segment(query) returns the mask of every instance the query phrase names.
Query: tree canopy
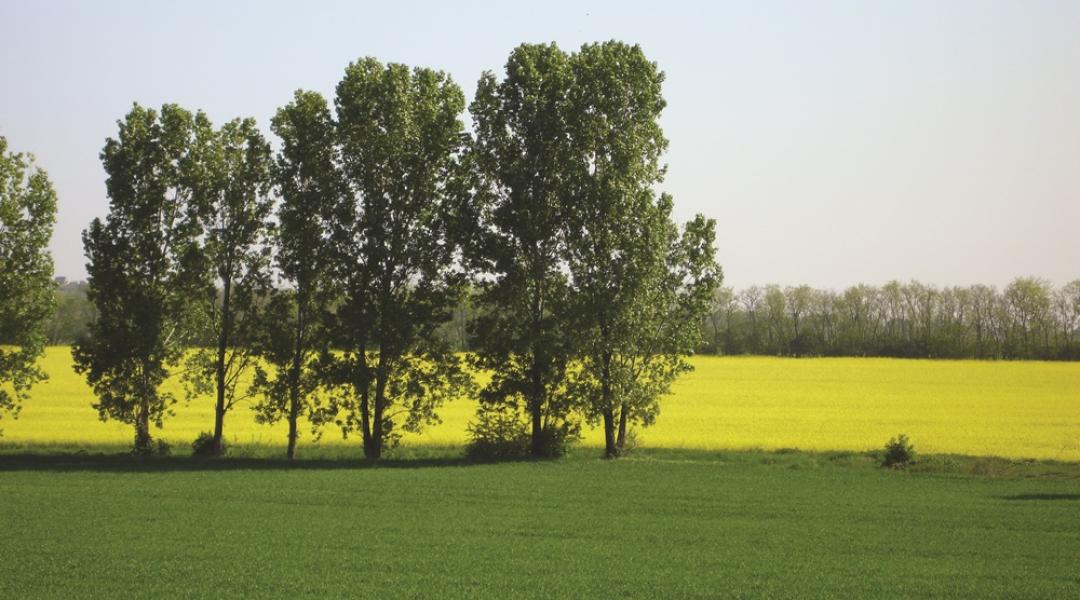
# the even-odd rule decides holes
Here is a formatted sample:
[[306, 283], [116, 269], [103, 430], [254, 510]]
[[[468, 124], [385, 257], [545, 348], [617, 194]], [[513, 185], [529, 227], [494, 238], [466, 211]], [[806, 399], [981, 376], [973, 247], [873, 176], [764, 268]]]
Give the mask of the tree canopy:
[[56, 216], [57, 196], [46, 173], [33, 165], [33, 156], [21, 153], [9, 152], [6, 138], [0, 136], [0, 419], [6, 413], [17, 416], [22, 402], [28, 398], [31, 386], [45, 378], [45, 374], [37, 367], [37, 360], [43, 353], [46, 340], [45, 326], [55, 307], [52, 259], [47, 247], [51, 238]]
[[160, 427], [176, 397], [161, 386], [180, 357], [194, 329], [192, 323], [196, 293], [201, 290], [202, 257], [197, 242], [201, 229], [193, 193], [199, 177], [192, 152], [196, 120], [203, 118], [175, 105], [164, 105], [160, 112], [137, 105], [119, 123], [118, 137], [108, 139], [100, 157], [108, 177], [109, 212], [105, 220], [95, 219], [83, 235], [89, 278], [87, 295], [98, 315], [85, 336], [72, 347], [76, 370], [85, 375], [99, 401], [94, 405], [102, 419], [114, 419], [135, 426], [135, 452], [152, 452], [151, 422]]

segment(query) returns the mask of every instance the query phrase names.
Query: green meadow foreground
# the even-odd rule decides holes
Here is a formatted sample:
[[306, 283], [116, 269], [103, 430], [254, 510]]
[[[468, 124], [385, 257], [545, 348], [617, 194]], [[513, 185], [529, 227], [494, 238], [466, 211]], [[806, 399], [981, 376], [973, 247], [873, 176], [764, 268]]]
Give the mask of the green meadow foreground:
[[1080, 587], [1080, 467], [1074, 463], [1020, 463], [986, 460], [954, 468], [943, 458], [930, 470], [887, 471], [862, 454], [736, 453], [649, 450], [618, 461], [601, 461], [589, 450], [555, 462], [468, 464], [449, 456], [368, 465], [359, 461], [230, 459], [220, 462], [178, 458], [146, 459], [91, 455], [0, 455], [0, 597], [534, 597], [852, 597], [1076, 598]]
[[[830, 358], [808, 359], [698, 356], [691, 359], [696, 369], [678, 380], [671, 396], [664, 398], [657, 425], [638, 433], [644, 447], [712, 450], [735, 449], [878, 450], [891, 437], [904, 431], [921, 452], [1080, 461], [1080, 363]], [[42, 362], [51, 379], [36, 388], [18, 420], [3, 419], [1, 444], [31, 448], [54, 444], [88, 447], [131, 444], [132, 427], [115, 422], [101, 423], [91, 405], [94, 399], [83, 379], [72, 371], [69, 348], [52, 347]], [[180, 402], [162, 430], [152, 430], [182, 453], [200, 432], [213, 428], [212, 401], [208, 397], [188, 404]], [[444, 423], [403, 441], [406, 446], [460, 446], [466, 442], [466, 426], [476, 410], [474, 402], [459, 399], [439, 409]], [[255, 423], [251, 412], [243, 405], [226, 417], [225, 438], [237, 448], [247, 445], [285, 445], [285, 425], [266, 426]], [[325, 429], [320, 445], [347, 445], [358, 457], [360, 450], [357, 438], [343, 443], [337, 430]], [[302, 427], [300, 455], [314, 450], [315, 443], [307, 427]], [[600, 432], [588, 431], [584, 441], [588, 447], [602, 445]], [[180, 386], [173, 382], [173, 389], [181, 396]]]

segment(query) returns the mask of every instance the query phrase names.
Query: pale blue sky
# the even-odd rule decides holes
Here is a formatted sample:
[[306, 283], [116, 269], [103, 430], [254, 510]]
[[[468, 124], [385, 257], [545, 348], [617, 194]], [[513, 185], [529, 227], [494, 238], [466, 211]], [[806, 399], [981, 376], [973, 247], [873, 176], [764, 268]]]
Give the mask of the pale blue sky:
[[50, 174], [60, 194], [59, 220], [53, 245], [58, 274], [80, 279], [85, 274], [79, 233], [94, 216], [105, 215], [106, 199], [98, 152], [133, 101], [155, 106], [168, 101], [206, 110], [217, 123], [236, 116], [255, 116], [265, 128], [272, 113], [300, 87], [330, 94], [349, 61], [364, 56], [448, 70], [470, 98], [481, 70], [499, 70], [517, 43], [555, 41], [568, 51], [585, 42], [614, 38], [639, 43], [667, 74], [664, 128], [671, 142], [666, 190], [674, 194], [680, 220], [700, 211], [718, 220], [718, 251], [730, 285], [807, 283], [826, 288], [913, 278], [936, 284], [1005, 283], [1017, 275], [1042, 275], [1057, 284], [1080, 277], [1080, 1], [714, 2], [535, 2], [519, 8], [508, 2], [432, 3], [208, 2], [65, 2], [1, 0], [0, 10], [0, 131], [13, 149], [31, 151]]

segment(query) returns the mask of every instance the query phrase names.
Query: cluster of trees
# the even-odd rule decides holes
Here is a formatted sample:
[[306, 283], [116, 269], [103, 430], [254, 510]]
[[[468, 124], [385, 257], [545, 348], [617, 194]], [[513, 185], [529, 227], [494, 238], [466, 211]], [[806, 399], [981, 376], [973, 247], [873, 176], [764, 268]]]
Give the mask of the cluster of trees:
[[939, 288], [915, 282], [903, 283], [893, 281], [879, 287], [864, 285], [853, 286], [840, 293], [808, 287], [753, 286], [737, 292], [727, 287], [717, 289], [702, 330], [707, 351], [724, 354], [748, 354], [1033, 359], [1080, 360], [1080, 279], [1055, 290], [1046, 280], [1027, 277], [1015, 279], [1003, 290], [983, 285]]
[[[73, 347], [75, 365], [93, 387], [99, 416], [133, 425], [136, 452], [153, 452], [151, 425], [162, 426], [177, 398], [162, 385], [171, 374], [182, 373], [190, 398], [213, 397], [216, 409], [210, 452], [221, 453], [225, 416], [240, 400], [251, 399], [262, 422], [288, 422], [288, 457], [293, 457], [302, 423], [361, 436], [365, 457], [376, 458], [405, 431], [416, 431], [438, 420], [437, 409], [449, 399], [475, 393], [482, 402], [473, 431], [479, 442], [525, 440], [532, 456], [555, 454], [576, 435], [582, 420], [604, 424], [609, 458], [625, 447], [628, 426], [651, 424], [674, 378], [689, 367], [683, 358], [700, 344], [700, 323], [722, 275], [714, 257], [714, 222], [698, 216], [680, 229], [672, 222], [672, 199], [654, 192], [665, 172], [660, 160], [667, 144], [658, 123], [663, 75], [638, 47], [609, 41], [566, 53], [554, 45], [521, 45], [510, 54], [504, 78], [485, 72], [469, 109], [476, 129], [470, 135], [463, 126], [464, 94], [445, 72], [363, 59], [348, 65], [331, 104], [317, 92], [299, 91], [271, 120], [280, 147], [275, 153], [252, 119], [236, 119], [216, 128], [205, 114], [166, 104], [160, 111], [134, 105], [100, 155], [108, 178], [109, 213], [83, 232], [89, 277], [85, 292], [95, 316]], [[466, 360], [445, 339], [468, 290], [472, 312], [466, 328], [472, 352]], [[491, 374], [482, 387], [470, 375], [479, 369]]]
[[17, 415], [22, 401], [27, 398], [32, 385], [46, 377], [36, 364], [43, 351], [46, 340], [43, 328], [54, 306], [53, 285], [53, 263], [47, 249], [55, 221], [57, 197], [47, 174], [33, 164], [33, 156], [8, 151], [7, 140], [0, 135], [0, 419], [6, 414]]
[[916, 283], [853, 287], [841, 293], [798, 287], [719, 288], [722, 276], [714, 256], [715, 223], [699, 215], [679, 229], [672, 220], [672, 198], [654, 191], [663, 179], [662, 74], [637, 46], [607, 41], [568, 53], [552, 45], [522, 44], [510, 54], [503, 77], [484, 72], [468, 110], [475, 127], [465, 131], [463, 91], [443, 72], [365, 59], [349, 64], [331, 102], [316, 92], [300, 91], [273, 116], [276, 152], [252, 119], [236, 119], [216, 127], [204, 113], [168, 104], [156, 110], [135, 104], [101, 151], [109, 200], [108, 215], [93, 221], [83, 235], [89, 280], [56, 287], [47, 248], [57, 201], [46, 175], [0, 141], [0, 410], [15, 414], [31, 385], [44, 376], [35, 365], [47, 340], [73, 342], [73, 360], [94, 391], [99, 416], [133, 425], [136, 453], [154, 452], [151, 425], [162, 426], [178, 399], [163, 382], [180, 374], [188, 401], [213, 400], [216, 418], [206, 451], [221, 454], [226, 416], [240, 401], [252, 402], [260, 421], [288, 423], [288, 457], [294, 457], [301, 427], [360, 436], [365, 457], [375, 459], [402, 435], [438, 421], [438, 409], [451, 398], [473, 395], [481, 404], [471, 430], [475, 448], [545, 456], [559, 453], [586, 422], [603, 427], [608, 458], [624, 452], [632, 427], [652, 424], [674, 379], [690, 368], [684, 357], [696, 350], [726, 353], [1036, 358], [1080, 358], [1080, 281], [1055, 291], [1042, 279], [1019, 278], [1001, 292], [985, 286], [940, 289]]

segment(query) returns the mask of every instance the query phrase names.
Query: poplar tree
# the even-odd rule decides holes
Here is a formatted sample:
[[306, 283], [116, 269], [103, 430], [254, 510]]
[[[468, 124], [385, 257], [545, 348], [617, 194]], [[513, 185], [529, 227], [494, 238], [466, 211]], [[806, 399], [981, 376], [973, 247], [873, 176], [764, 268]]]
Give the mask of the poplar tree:
[[221, 455], [225, 415], [238, 401], [247, 397], [248, 391], [241, 385], [244, 375], [251, 372], [255, 364], [254, 344], [262, 316], [262, 307], [270, 288], [270, 247], [272, 199], [269, 193], [270, 147], [259, 131], [253, 119], [234, 119], [215, 131], [206, 118], [196, 120], [198, 156], [195, 167], [194, 198], [202, 231], [202, 251], [206, 266], [206, 289], [202, 299], [204, 339], [213, 343], [213, 349], [201, 349], [191, 355], [186, 377], [194, 392], [214, 393], [215, 420], [209, 452], [214, 455]]
[[366, 458], [379, 459], [386, 444], [395, 442], [401, 431], [418, 432], [425, 425], [438, 422], [437, 409], [442, 403], [466, 392], [471, 381], [460, 359], [434, 333], [452, 317], [452, 311], [463, 296], [465, 277], [456, 263], [457, 246], [451, 233], [455, 217], [457, 157], [462, 147], [464, 95], [446, 73], [365, 59], [351, 63], [336, 90], [337, 138], [340, 144], [340, 161], [348, 192], [333, 228], [338, 251], [336, 276], [344, 292], [335, 329], [342, 349], [330, 374], [335, 391], [320, 417], [337, 423], [345, 435], [359, 430]]
[[465, 253], [471, 268], [481, 274], [474, 299], [478, 316], [471, 330], [476, 367], [492, 372], [490, 382], [481, 390], [480, 428], [486, 427], [484, 421], [514, 423], [524, 419], [532, 456], [554, 455], [578, 430], [566, 390], [566, 374], [570, 352], [566, 327], [567, 281], [564, 258], [566, 241], [565, 213], [570, 134], [566, 117], [568, 95], [573, 77], [569, 57], [555, 45], [522, 44], [510, 54], [502, 81], [488, 71], [478, 81], [476, 96], [470, 107], [475, 127], [475, 140], [469, 153], [474, 229]]
[[43, 353], [46, 337], [44, 328], [55, 307], [52, 259], [47, 247], [52, 235], [56, 212], [56, 194], [46, 173], [33, 165], [33, 156], [7, 151], [7, 140], [0, 136], [0, 418], [7, 413], [17, 418], [22, 402], [27, 399], [32, 385], [45, 379], [46, 375], [36, 364]]
[[571, 275], [569, 309], [577, 368], [571, 372], [571, 391], [590, 421], [603, 423], [606, 457], [617, 457], [625, 448], [629, 424], [651, 425], [659, 411], [659, 399], [679, 374], [691, 368], [684, 359], [700, 342], [700, 325], [720, 278], [713, 256], [713, 223], [697, 216], [680, 236], [671, 218], [672, 198], [653, 192], [665, 175], [660, 159], [668, 144], [657, 121], [665, 105], [661, 92], [663, 75], [638, 47], [618, 42], [584, 45], [571, 59], [573, 77], [567, 114], [572, 149], [569, 176], [572, 190], [564, 218], [567, 264]]
[[83, 235], [89, 277], [87, 295], [98, 315], [88, 328], [88, 334], [72, 347], [76, 371], [84, 375], [98, 399], [94, 405], [102, 420], [115, 419], [135, 428], [134, 452], [142, 454], [153, 452], [150, 424], [161, 427], [177, 398], [161, 386], [179, 360], [192, 332], [191, 309], [200, 285], [203, 262], [196, 242], [200, 229], [196, 207], [192, 200], [192, 148], [195, 116], [177, 105], [164, 105], [160, 112], [137, 105], [119, 123], [118, 136], [107, 140], [101, 156], [106, 173], [109, 210], [106, 220], [94, 219]]
[[258, 352], [266, 363], [257, 365], [252, 390], [261, 396], [255, 407], [258, 421], [270, 423], [284, 419], [288, 422], [287, 457], [294, 458], [298, 439], [300, 418], [310, 415], [320, 383], [319, 364], [329, 351], [330, 336], [327, 328], [331, 309], [338, 295], [333, 273], [334, 255], [330, 232], [343, 195], [343, 184], [338, 171], [334, 121], [326, 100], [319, 93], [299, 90], [290, 103], [278, 110], [272, 121], [273, 132], [281, 139], [281, 147], [271, 166], [273, 185], [280, 198], [277, 214], [277, 232], [273, 239], [274, 261], [283, 286], [270, 292], [256, 345]]

